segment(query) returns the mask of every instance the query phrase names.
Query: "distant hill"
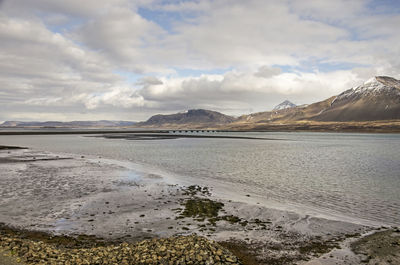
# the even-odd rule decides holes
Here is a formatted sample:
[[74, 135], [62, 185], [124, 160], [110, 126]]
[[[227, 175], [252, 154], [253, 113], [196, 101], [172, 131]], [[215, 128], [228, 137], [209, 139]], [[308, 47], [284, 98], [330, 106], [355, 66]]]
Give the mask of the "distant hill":
[[235, 121], [235, 118], [227, 115], [225, 115], [219, 112], [202, 109], [192, 109], [185, 112], [173, 114], [164, 115], [160, 114], [153, 116], [146, 121], [137, 124], [138, 126], [161, 127], [183, 127], [187, 126], [196, 128], [199, 127], [207, 127], [221, 125], [231, 123]]
[[25, 128], [32, 127], [50, 127], [65, 128], [78, 127], [76, 128], [83, 127], [118, 127], [131, 126], [136, 124], [135, 122], [125, 121], [117, 121], [103, 120], [98, 121], [80, 121], [62, 122], [56, 121], [36, 122], [32, 122], [10, 121], [6, 121], [0, 125], [0, 127], [27, 127]]
[[273, 108], [274, 111], [279, 110], [293, 108], [297, 106], [293, 103], [287, 100], [284, 101], [278, 105]]

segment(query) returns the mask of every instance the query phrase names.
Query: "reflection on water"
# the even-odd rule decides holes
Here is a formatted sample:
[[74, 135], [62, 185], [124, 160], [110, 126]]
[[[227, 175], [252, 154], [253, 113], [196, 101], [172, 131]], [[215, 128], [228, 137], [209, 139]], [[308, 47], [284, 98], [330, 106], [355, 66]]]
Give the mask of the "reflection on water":
[[[285, 203], [297, 203], [315, 208], [331, 210], [349, 216], [353, 216], [400, 226], [400, 135], [390, 134], [349, 134], [327, 133], [236, 133], [240, 135], [281, 139], [274, 141], [235, 139], [181, 139], [150, 141], [132, 141], [86, 137], [75, 135], [21, 136], [0, 136], [0, 144], [8, 144], [32, 147], [43, 150], [101, 156], [107, 158], [131, 161], [135, 163], [147, 165], [183, 176], [187, 176], [200, 181], [212, 184], [215, 181], [226, 183], [226, 190], [233, 186], [247, 193]], [[139, 176], [126, 176], [134, 180]]]

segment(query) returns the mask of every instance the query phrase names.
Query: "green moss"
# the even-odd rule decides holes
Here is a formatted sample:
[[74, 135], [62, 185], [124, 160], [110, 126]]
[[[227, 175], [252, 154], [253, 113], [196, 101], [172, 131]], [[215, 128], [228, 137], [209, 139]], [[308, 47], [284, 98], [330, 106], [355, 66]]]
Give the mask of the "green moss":
[[[256, 225], [260, 227], [260, 229], [267, 230], [266, 224], [270, 223], [270, 221], [264, 221], [257, 219], [255, 219], [248, 221], [237, 216], [231, 215], [220, 215], [220, 212], [225, 212], [223, 209], [224, 205], [223, 203], [215, 201], [205, 198], [201, 198], [193, 196], [189, 199], [183, 200], [180, 202], [184, 209], [171, 209], [177, 213], [181, 212], [175, 219], [193, 218], [195, 221], [202, 222], [207, 221], [207, 226], [216, 226], [217, 221], [225, 221], [231, 224], [239, 224], [244, 227], [251, 223]], [[191, 186], [187, 189], [190, 191], [195, 191], [202, 190], [202, 188], [198, 186]]]
[[207, 187], [203, 187], [196, 185], [192, 185], [188, 187], [187, 187], [185, 191], [184, 190], [184, 195], [188, 195], [193, 196], [198, 195], [196, 194], [200, 193], [204, 195], [211, 195], [208, 188]]
[[184, 204], [185, 208], [181, 215], [185, 217], [193, 217], [208, 218], [217, 217], [220, 210], [223, 208], [224, 204], [220, 202], [213, 201], [208, 199], [194, 198], [187, 200]]
[[299, 252], [302, 254], [321, 254], [329, 252], [330, 250], [339, 246], [337, 242], [331, 241], [321, 242], [323, 241], [312, 241], [307, 244], [300, 247], [299, 248]]
[[384, 231], [380, 231], [364, 237], [356, 241], [351, 244], [351, 249], [357, 254], [365, 254], [372, 259], [379, 259], [381, 260], [386, 259], [390, 259], [394, 260], [391, 264], [399, 264], [400, 256], [396, 253], [400, 253], [400, 238], [398, 234], [397, 230], [390, 229]]
[[343, 237], [348, 238], [352, 238], [361, 236], [361, 234], [359, 233], [356, 233], [352, 234], [347, 234]]

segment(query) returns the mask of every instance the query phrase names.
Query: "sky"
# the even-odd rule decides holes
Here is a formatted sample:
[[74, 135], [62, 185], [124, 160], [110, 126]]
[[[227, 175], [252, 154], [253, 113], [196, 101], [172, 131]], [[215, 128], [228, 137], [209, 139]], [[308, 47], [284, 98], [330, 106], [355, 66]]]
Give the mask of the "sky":
[[375, 75], [385, 75], [400, 79], [400, 0], [339, 0], [331, 1], [309, 0], [217, 0], [182, 1], [174, 0], [0, 0], [0, 120], [40, 121], [55, 120], [63, 121], [80, 120], [123, 120], [142, 121], [157, 113], [172, 113], [198, 108], [210, 109], [234, 116], [269, 110], [286, 99], [296, 104], [307, 104], [322, 100], [362, 83]]

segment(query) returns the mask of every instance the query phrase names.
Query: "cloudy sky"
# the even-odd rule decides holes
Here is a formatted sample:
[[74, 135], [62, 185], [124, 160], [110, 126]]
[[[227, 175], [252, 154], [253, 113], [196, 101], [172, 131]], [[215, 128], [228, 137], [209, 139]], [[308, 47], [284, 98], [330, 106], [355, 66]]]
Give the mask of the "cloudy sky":
[[171, 113], [193, 108], [207, 108], [234, 115], [268, 110], [287, 98], [297, 104], [311, 103], [335, 95], [376, 75], [388, 75], [400, 79], [400, 0], [337, 0], [333, 1], [307, 0], [202, 0], [194, 1], [128, 0], [0, 0], [0, 120], [94, 120], [103, 119], [126, 120], [143, 120], [156, 113]]

